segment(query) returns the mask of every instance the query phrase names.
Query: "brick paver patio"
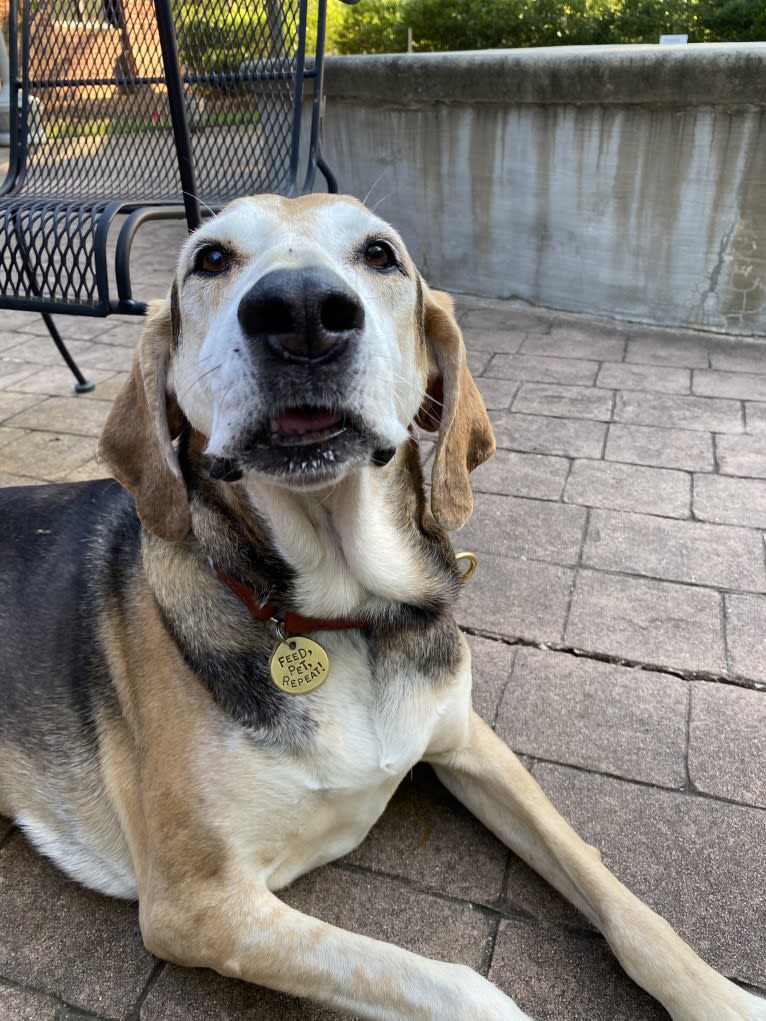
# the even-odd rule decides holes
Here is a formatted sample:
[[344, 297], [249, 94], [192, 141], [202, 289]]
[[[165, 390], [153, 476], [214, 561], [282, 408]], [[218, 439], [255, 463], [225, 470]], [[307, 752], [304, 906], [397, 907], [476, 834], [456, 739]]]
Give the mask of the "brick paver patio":
[[[478, 552], [481, 564], [459, 611], [475, 653], [476, 701], [481, 711], [521, 755], [556, 804], [631, 888], [667, 917], [706, 959], [732, 979], [766, 991], [766, 343], [621, 324], [466, 297], [458, 302], [472, 365], [495, 424], [499, 448], [496, 458], [475, 473], [476, 513], [455, 544]], [[589, 924], [513, 857], [419, 767], [359, 851], [293, 884], [284, 898], [304, 910], [428, 955], [468, 963], [496, 981], [540, 1021], [656, 1021], [667, 1016], [623, 975]], [[333, 1018], [329, 1012], [203, 971], [182, 970], [155, 960], [142, 948], [135, 907], [83, 891], [30, 851], [19, 833], [0, 818], [0, 1020], [5, 1021], [291, 1021]], [[38, 316], [4, 311], [0, 315], [0, 485], [94, 478], [93, 443], [126, 370], [141, 323], [130, 320], [58, 320], [80, 363], [98, 384], [93, 395], [77, 397]], [[156, 295], [168, 279], [180, 230], [166, 225], [144, 231], [134, 258], [138, 274]]]

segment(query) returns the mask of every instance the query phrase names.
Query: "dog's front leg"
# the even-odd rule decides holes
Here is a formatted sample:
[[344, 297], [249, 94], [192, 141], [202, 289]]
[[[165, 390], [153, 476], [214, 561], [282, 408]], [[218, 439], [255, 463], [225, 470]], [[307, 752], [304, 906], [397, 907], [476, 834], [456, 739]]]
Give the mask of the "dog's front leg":
[[572, 902], [602, 931], [628, 975], [663, 1004], [675, 1021], [766, 1021], [766, 1002], [738, 988], [705, 964], [663, 920], [634, 896], [604, 867], [597, 851], [582, 841], [555, 809], [512, 752], [474, 712], [470, 720], [465, 745], [450, 752], [428, 755], [443, 783], [503, 841]]
[[160, 900], [145, 896], [140, 901], [141, 929], [147, 948], [158, 956], [185, 966], [212, 968], [220, 973], [297, 996], [310, 998], [331, 1008], [376, 1021], [531, 1021], [507, 996], [468, 967], [434, 961], [386, 943], [342, 930], [288, 907], [265, 888], [230, 879], [225, 885], [211, 884], [182, 891], [164, 890]]

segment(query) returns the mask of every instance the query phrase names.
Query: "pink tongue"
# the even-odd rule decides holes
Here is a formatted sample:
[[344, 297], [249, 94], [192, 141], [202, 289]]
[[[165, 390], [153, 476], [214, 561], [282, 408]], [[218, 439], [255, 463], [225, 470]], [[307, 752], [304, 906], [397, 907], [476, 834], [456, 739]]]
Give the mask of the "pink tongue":
[[280, 433], [288, 435], [318, 432], [334, 427], [341, 422], [342, 416], [336, 412], [313, 410], [289, 409], [279, 414], [276, 419]]

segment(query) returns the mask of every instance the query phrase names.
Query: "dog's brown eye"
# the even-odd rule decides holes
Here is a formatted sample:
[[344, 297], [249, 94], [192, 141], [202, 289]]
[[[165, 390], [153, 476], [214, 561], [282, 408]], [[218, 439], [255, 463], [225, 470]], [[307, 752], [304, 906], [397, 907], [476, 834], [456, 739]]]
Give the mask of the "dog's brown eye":
[[397, 265], [397, 260], [391, 247], [387, 242], [376, 240], [367, 244], [364, 251], [364, 258], [367, 265], [374, 269], [383, 270], [391, 268]]
[[195, 272], [214, 275], [219, 274], [228, 269], [232, 261], [230, 253], [220, 246], [209, 245], [202, 248], [198, 251], [195, 259], [194, 268]]

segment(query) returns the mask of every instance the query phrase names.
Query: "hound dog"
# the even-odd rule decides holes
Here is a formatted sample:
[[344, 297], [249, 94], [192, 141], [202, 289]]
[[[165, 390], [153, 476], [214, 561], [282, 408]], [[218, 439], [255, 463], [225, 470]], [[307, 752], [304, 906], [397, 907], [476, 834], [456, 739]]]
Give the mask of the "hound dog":
[[[506, 994], [466, 967], [433, 961], [311, 918], [281, 903], [274, 891], [359, 844], [412, 764], [425, 759], [458, 799], [600, 928], [629, 975], [662, 1003], [675, 1021], [766, 1021], [766, 1002], [733, 985], [702, 962], [669, 926], [627, 891], [557, 813], [508, 748], [472, 710], [469, 652], [452, 614], [462, 572], [445, 531], [462, 525], [473, 508], [468, 473], [494, 451], [492, 433], [447, 296], [427, 287], [393, 229], [350, 197], [312, 196], [289, 200], [268, 196], [239, 200], [203, 225], [184, 245], [169, 299], [152, 308], [129, 378], [115, 401], [102, 437], [100, 455], [118, 481], [3, 490], [0, 502], [0, 650], [0, 812], [15, 818], [34, 845], [79, 882], [115, 897], [138, 898], [142, 935], [148, 950], [170, 961], [219, 971], [371, 1019], [518, 1021], [526, 1016]], [[438, 433], [427, 500], [413, 424]]]

